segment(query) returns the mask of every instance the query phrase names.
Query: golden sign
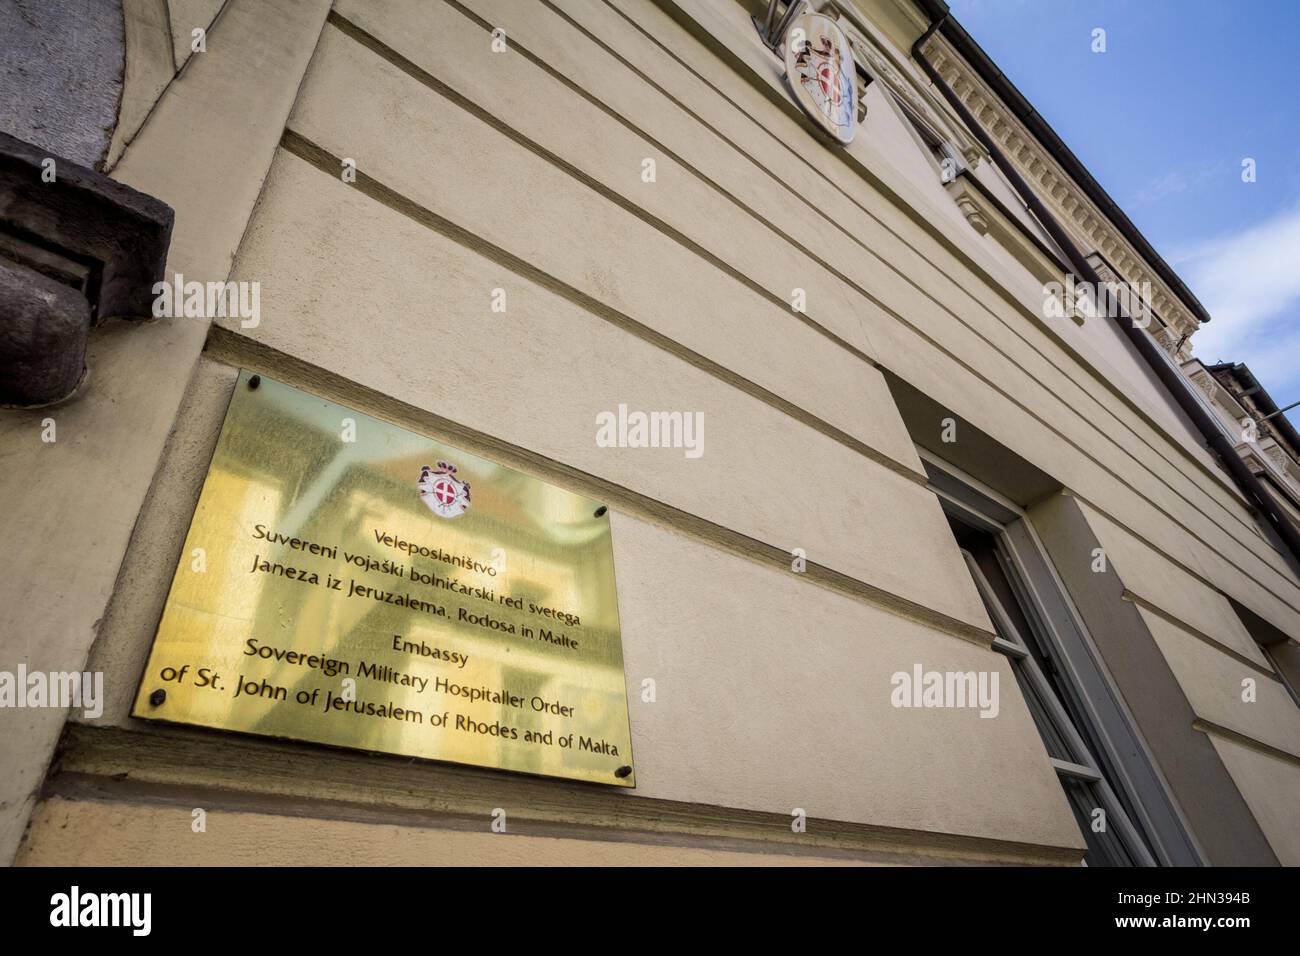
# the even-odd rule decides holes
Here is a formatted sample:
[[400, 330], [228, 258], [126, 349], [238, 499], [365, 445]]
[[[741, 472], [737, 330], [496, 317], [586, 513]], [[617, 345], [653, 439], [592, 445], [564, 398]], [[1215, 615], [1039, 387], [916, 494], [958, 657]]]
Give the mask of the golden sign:
[[186, 540], [133, 711], [136, 717], [623, 786], [635, 786], [609, 521], [600, 503], [272, 380], [241, 372]]

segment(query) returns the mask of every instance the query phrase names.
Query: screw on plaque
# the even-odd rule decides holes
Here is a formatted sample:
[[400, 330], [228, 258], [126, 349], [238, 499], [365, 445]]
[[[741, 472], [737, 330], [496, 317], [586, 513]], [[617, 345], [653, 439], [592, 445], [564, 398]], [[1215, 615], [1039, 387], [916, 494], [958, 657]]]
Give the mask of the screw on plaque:
[[253, 390], [257, 389], [260, 385], [260, 375], [254, 374], [248, 379], [248, 387]]
[[597, 508], [594, 513], [594, 516], [598, 518], [604, 516], [608, 510], [606, 506], [602, 505]]
[[615, 776], [619, 778], [625, 778], [631, 775], [633, 768], [627, 764], [618, 768], [615, 772]]
[[157, 707], [164, 703], [166, 696], [166, 691], [162, 689], [156, 689], [151, 694], [149, 699], [150, 705]]

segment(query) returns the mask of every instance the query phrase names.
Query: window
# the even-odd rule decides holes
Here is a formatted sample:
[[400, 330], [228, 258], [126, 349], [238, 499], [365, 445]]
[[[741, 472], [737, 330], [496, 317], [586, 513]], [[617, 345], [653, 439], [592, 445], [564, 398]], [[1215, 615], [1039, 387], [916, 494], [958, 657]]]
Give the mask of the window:
[[1100, 658], [1076, 610], [1023, 512], [957, 469], [922, 450], [926, 469], [996, 633], [994, 649], [1006, 656], [1088, 848], [1085, 863], [1098, 866], [1204, 865], [1205, 859]]
[[1271, 665], [1277, 677], [1294, 701], [1300, 707], [1300, 643], [1244, 605], [1229, 597], [1229, 602], [1244, 626]]
[[1062, 672], [1019, 604], [992, 535], [950, 520], [964, 557], [998, 635], [993, 648], [1008, 657], [1015, 677], [1088, 845], [1085, 861], [1090, 865], [1124, 866], [1153, 865], [1155, 861], [1105, 774], [1081, 728], [1087, 725], [1069, 707], [1070, 696], [1062, 686]]

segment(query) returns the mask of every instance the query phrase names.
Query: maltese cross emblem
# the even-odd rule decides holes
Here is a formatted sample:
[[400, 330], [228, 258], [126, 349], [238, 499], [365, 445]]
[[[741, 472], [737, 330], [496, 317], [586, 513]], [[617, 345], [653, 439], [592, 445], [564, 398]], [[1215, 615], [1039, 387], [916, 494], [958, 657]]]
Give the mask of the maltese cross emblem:
[[456, 477], [457, 468], [447, 461], [438, 461], [436, 468], [423, 465], [417, 483], [419, 497], [434, 514], [442, 518], [450, 519], [460, 516], [469, 508], [471, 502], [470, 485]]

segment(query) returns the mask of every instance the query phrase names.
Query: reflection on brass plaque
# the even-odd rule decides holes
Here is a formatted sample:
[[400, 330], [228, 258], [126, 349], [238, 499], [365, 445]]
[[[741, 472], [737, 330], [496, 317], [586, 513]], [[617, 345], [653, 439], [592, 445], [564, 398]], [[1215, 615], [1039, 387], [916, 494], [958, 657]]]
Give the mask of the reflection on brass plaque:
[[187, 538], [132, 713], [137, 717], [624, 786], [635, 786], [609, 521], [600, 503], [280, 383], [243, 372], [235, 389]]

